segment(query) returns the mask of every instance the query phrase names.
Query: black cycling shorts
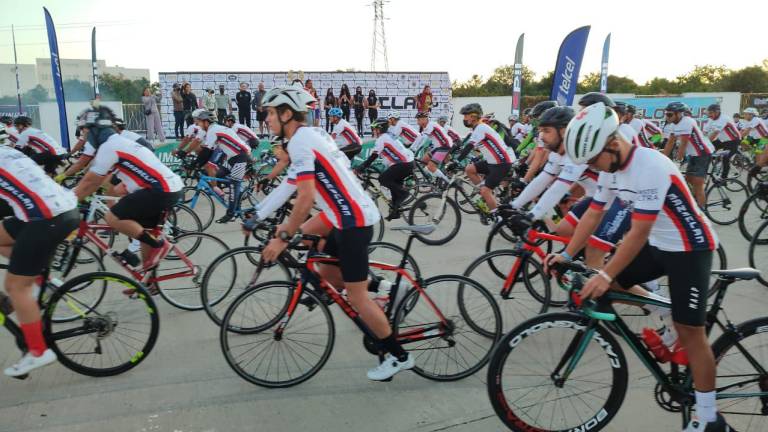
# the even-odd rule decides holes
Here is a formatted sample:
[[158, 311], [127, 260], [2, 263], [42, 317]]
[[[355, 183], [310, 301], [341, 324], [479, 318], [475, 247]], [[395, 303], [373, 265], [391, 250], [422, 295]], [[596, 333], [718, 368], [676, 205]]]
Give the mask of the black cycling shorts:
[[2, 221], [3, 227], [15, 241], [8, 264], [8, 272], [15, 275], [24, 276], [37, 276], [43, 273], [44, 269], [48, 266], [57, 246], [61, 242], [78, 227], [80, 220], [78, 209], [74, 209], [50, 219], [25, 222], [15, 217], [9, 217]]
[[511, 169], [511, 164], [507, 163], [497, 164], [490, 164], [484, 160], [474, 163], [477, 173], [484, 175], [484, 182], [485, 186], [491, 189], [498, 187], [503, 180], [509, 173]]
[[712, 251], [706, 250], [701, 251], [673, 252], [663, 251], [646, 243], [635, 258], [615, 279], [618, 284], [625, 289], [637, 284], [654, 280], [664, 275], [668, 277], [673, 320], [678, 323], [691, 326], [704, 326], [707, 307], [707, 292], [709, 287], [712, 262]]
[[141, 189], [125, 196], [118, 201], [110, 210], [113, 215], [122, 220], [132, 220], [138, 222], [143, 228], [154, 228], [161, 222], [161, 218], [170, 208], [181, 200], [183, 195], [181, 191], [175, 192], [165, 192], [149, 189]]
[[35, 162], [39, 165], [43, 167], [45, 172], [50, 175], [55, 175], [58, 168], [60, 166], [63, 164], [64, 159], [66, 159], [67, 155], [55, 155], [45, 152], [47, 153], [32, 153], [29, 157]]
[[198, 152], [197, 157], [195, 161], [195, 167], [202, 168], [210, 159], [212, 155], [213, 151], [211, 148], [205, 147], [201, 147]]
[[688, 161], [685, 174], [689, 176], [706, 178], [711, 159], [711, 155], [701, 155], [697, 156], [691, 156]]
[[365, 227], [354, 227], [341, 230], [333, 228], [328, 236], [323, 252], [338, 259], [344, 281], [352, 283], [364, 281], [368, 279], [369, 266], [368, 247], [372, 239], [373, 233], [373, 226]]

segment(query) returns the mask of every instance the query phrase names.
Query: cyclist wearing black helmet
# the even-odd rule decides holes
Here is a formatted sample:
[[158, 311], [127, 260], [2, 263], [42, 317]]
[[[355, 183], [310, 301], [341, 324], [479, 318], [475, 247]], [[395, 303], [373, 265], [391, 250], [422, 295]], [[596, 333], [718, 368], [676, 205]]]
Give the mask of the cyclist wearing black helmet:
[[721, 175], [721, 179], [727, 179], [730, 169], [730, 159], [738, 150], [740, 139], [739, 131], [735, 123], [726, 116], [721, 115], [721, 108], [719, 104], [710, 104], [707, 109], [707, 115], [709, 119], [703, 127], [703, 131], [712, 143], [716, 150], [725, 150]]
[[18, 130], [14, 127], [13, 122], [13, 118], [9, 116], [0, 116], [0, 122], [5, 126], [5, 130], [8, 135], [8, 140], [10, 145], [14, 148], [18, 140]]
[[633, 118], [633, 116], [629, 111], [631, 110], [626, 102], [620, 101], [615, 101], [612, 108], [614, 112], [616, 112], [620, 122], [619, 131], [629, 142], [635, 145], [640, 145], [636, 130], [629, 124]]
[[38, 129], [32, 127], [32, 119], [25, 116], [19, 116], [14, 121], [14, 125], [18, 131], [18, 139], [14, 146], [23, 153], [27, 155], [38, 164], [44, 167], [45, 172], [52, 177], [56, 174], [56, 170], [67, 156], [67, 152], [59, 143], [46, 133]]
[[548, 109], [560, 105], [555, 101], [548, 100], [537, 103], [531, 110], [530, 117], [532, 120], [532, 126], [529, 133], [517, 148], [515, 152], [521, 158], [526, 158], [526, 162], [527, 170], [522, 180], [526, 184], [530, 182], [539, 172], [545, 166], [548, 156], [548, 152], [541, 141], [538, 138], [537, 122], [540, 115]]
[[412, 151], [417, 154], [424, 143], [430, 140], [431, 142], [430, 150], [424, 154], [422, 161], [427, 164], [427, 168], [434, 176], [447, 182], [448, 178], [438, 167], [447, 161], [452, 146], [452, 142], [443, 128], [435, 122], [429, 120], [429, 112], [420, 112], [416, 114], [416, 120], [418, 125], [421, 130], [421, 134], [414, 142], [411, 146]]
[[678, 144], [676, 159], [682, 161], [687, 158], [688, 162], [685, 174], [686, 179], [691, 186], [692, 191], [699, 207], [703, 208], [705, 201], [705, 195], [704, 186], [707, 173], [714, 147], [701, 130], [695, 120], [691, 117], [684, 115], [686, 111], [691, 112], [685, 103], [677, 102], [670, 102], [665, 109], [665, 119], [675, 124], [674, 131], [664, 150], [665, 154], [670, 157], [675, 144]]
[[241, 124], [237, 122], [235, 116], [230, 114], [224, 117], [224, 125], [233, 130], [237, 135], [241, 139], [247, 143], [252, 149], [257, 148], [259, 144], [257, 136], [248, 126]]
[[120, 118], [115, 118], [114, 122], [114, 126], [117, 133], [123, 137], [140, 144], [148, 149], [154, 153], [154, 148], [150, 142], [149, 142], [143, 137], [135, 132], [126, 129], [126, 125], [124, 120]]
[[369, 157], [357, 170], [364, 171], [379, 157], [387, 168], [379, 177], [379, 183], [391, 192], [392, 200], [389, 215], [385, 218], [389, 221], [400, 218], [400, 206], [410, 193], [403, 185], [404, 180], [413, 173], [414, 154], [401, 143], [388, 133], [389, 125], [388, 121], [382, 118], [374, 121], [371, 125], [372, 134], [376, 141], [373, 149]]

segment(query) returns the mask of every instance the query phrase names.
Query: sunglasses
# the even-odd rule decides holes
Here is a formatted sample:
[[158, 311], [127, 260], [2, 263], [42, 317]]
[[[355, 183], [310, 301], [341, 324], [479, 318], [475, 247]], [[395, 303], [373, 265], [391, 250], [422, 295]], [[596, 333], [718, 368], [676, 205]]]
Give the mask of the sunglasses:
[[[591, 159], [587, 161], [587, 165], [594, 165], [601, 156], [605, 151], [605, 146], [604, 149], [599, 153]], [[606, 138], [606, 145], [611, 142], [615, 139], [617, 135], [616, 132], [614, 132]]]
[[673, 117], [675, 113], [673, 112], [666, 112], [665, 115], [667, 117]]

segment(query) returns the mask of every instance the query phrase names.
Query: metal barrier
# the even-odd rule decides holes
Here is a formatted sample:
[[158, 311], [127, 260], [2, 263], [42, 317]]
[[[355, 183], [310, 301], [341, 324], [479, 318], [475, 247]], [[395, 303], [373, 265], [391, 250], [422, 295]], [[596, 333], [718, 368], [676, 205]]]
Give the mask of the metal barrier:
[[143, 112], [143, 104], [123, 104], [123, 114], [127, 129], [139, 133], [146, 133], [146, 117]]

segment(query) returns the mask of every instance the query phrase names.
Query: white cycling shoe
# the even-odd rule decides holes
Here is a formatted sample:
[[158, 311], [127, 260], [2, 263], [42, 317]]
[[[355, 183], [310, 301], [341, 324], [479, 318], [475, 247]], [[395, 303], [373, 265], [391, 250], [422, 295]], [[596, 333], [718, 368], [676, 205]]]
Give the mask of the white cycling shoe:
[[379, 381], [387, 380], [399, 372], [405, 370], [412, 369], [415, 365], [413, 357], [409, 352], [406, 360], [401, 362], [394, 356], [390, 354], [386, 355], [382, 363], [367, 372], [367, 376], [370, 380]]
[[718, 412], [714, 421], [710, 422], [701, 422], [695, 415], [691, 420], [683, 432], [735, 432], [726, 422], [723, 416]]
[[57, 361], [56, 354], [51, 349], [47, 349], [41, 356], [37, 357], [34, 356], [30, 353], [25, 354], [18, 363], [4, 370], [5, 376], [16, 377], [26, 375], [32, 370], [46, 366]]

